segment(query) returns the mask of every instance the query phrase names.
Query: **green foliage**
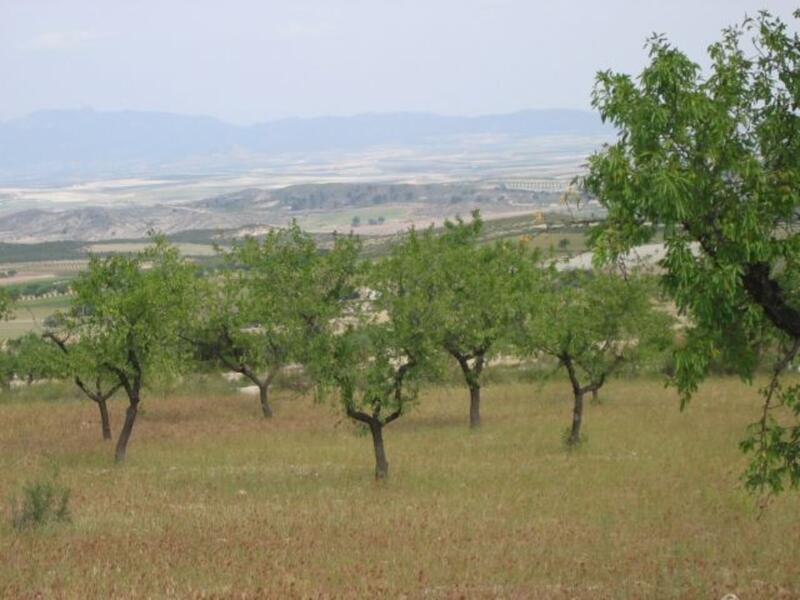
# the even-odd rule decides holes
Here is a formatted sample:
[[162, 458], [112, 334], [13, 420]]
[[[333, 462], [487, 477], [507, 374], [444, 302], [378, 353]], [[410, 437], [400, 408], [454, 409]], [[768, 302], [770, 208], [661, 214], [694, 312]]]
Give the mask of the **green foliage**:
[[357, 327], [351, 327], [344, 333], [333, 338], [328, 372], [331, 386], [335, 388], [340, 402], [347, 415], [363, 423], [370, 417], [383, 425], [387, 424], [402, 415], [417, 396], [420, 370], [424, 363], [415, 355], [414, 350], [403, 346], [392, 325], [372, 323]]
[[69, 522], [71, 518], [69, 508], [70, 490], [58, 484], [52, 480], [38, 480], [25, 485], [22, 490], [21, 499], [15, 497], [11, 498], [11, 523], [13, 528], [19, 532], [44, 526], [51, 523], [64, 522]]
[[334, 319], [341, 317], [344, 300], [353, 295], [360, 242], [353, 236], [336, 236], [331, 249], [324, 251], [318, 247], [313, 237], [301, 231], [294, 223], [290, 228], [272, 231], [261, 241], [249, 238], [235, 245], [224, 255], [226, 267], [219, 276], [210, 278], [205, 283], [204, 298], [196, 325], [196, 334], [207, 353], [231, 370], [240, 372], [257, 381], [263, 374], [269, 382], [285, 364], [309, 362], [316, 349], [318, 335], [330, 329]]
[[177, 248], [166, 243], [163, 238], [155, 238], [152, 246], [136, 254], [128, 256], [92, 257], [87, 270], [78, 275], [73, 285], [75, 293], [69, 312], [61, 316], [62, 330], [54, 334], [53, 342], [64, 345], [69, 370], [73, 376], [95, 381], [99, 392], [105, 379], [112, 386], [121, 386], [128, 396], [129, 406], [116, 448], [116, 461], [123, 461], [141, 398], [141, 391], [144, 385], [167, 380], [181, 372], [190, 362], [190, 350], [184, 342], [184, 333], [197, 300], [196, 268], [181, 256]]
[[15, 374], [20, 378], [29, 382], [40, 379], [51, 378], [59, 378], [64, 376], [66, 371], [66, 365], [60, 352], [51, 344], [35, 333], [29, 333], [19, 338], [8, 342], [9, 351], [13, 357]]
[[432, 229], [419, 233], [412, 231], [399, 250], [415, 257], [406, 265], [406, 271], [415, 273], [414, 278], [405, 287], [421, 301], [429, 304], [431, 332], [438, 345], [458, 361], [468, 386], [479, 386], [482, 369], [491, 356], [506, 342], [517, 318], [517, 302], [529, 292], [529, 287], [534, 278], [534, 266], [539, 256], [521, 244], [503, 241], [479, 245], [478, 240], [483, 224], [476, 210], [471, 221], [446, 222], [444, 230], [438, 237]]
[[18, 298], [21, 296], [29, 296], [40, 297], [49, 294], [65, 294], [69, 289], [69, 279], [52, 279], [42, 281], [33, 281], [25, 283], [13, 284], [7, 286], [8, 293], [14, 298]]
[[[796, 301], [800, 268], [800, 237], [795, 226], [800, 197], [800, 119], [795, 111], [800, 101], [800, 38], [766, 11], [756, 17], [724, 31], [722, 39], [709, 47], [710, 72], [704, 75], [698, 65], [660, 36], [649, 40], [650, 62], [638, 78], [610, 72], [599, 73], [592, 103], [619, 130], [618, 141], [592, 156], [586, 184], [608, 211], [608, 220], [591, 234], [599, 261], [608, 261], [653, 238], [657, 225], [663, 226], [666, 249], [663, 283], [681, 312], [692, 317], [687, 342], [677, 354], [675, 381], [686, 402], [716, 358], [734, 367], [742, 378], [751, 379], [763, 345], [800, 338], [800, 304]], [[773, 450], [791, 461], [797, 452], [798, 429], [774, 438]], [[778, 489], [777, 480], [791, 472], [776, 472], [777, 477], [747, 478], [752, 487]], [[743, 42], [752, 36], [755, 53]], [[772, 453], [755, 455], [756, 462]]]
[[562, 367], [574, 368], [577, 379], [591, 387], [601, 387], [606, 378], [624, 364], [633, 364], [655, 353], [663, 353], [672, 345], [672, 319], [664, 312], [653, 308], [652, 287], [646, 278], [634, 275], [625, 278], [613, 273], [576, 271], [561, 273], [552, 268], [540, 281], [538, 293], [529, 297], [525, 309], [526, 317], [517, 330], [517, 344], [524, 354], [533, 355], [543, 353], [558, 359]]
[[[765, 399], [761, 419], [748, 428], [748, 435], [740, 444], [741, 450], [754, 454], [754, 458], [748, 466], [744, 477], [746, 485], [751, 489], [768, 490], [774, 493], [784, 490], [784, 481], [788, 481], [791, 486], [797, 487], [800, 482], [800, 427], [785, 425], [786, 417], [790, 415], [796, 420], [800, 420], [800, 384], [784, 386], [780, 378], [784, 369], [800, 348], [800, 340], [791, 349], [785, 352], [784, 357], [775, 367], [772, 378], [767, 386], [761, 389], [761, 393]], [[776, 410], [784, 414], [775, 415]]]
[[4, 288], [0, 287], [0, 320], [4, 320], [11, 317], [12, 309], [12, 299], [10, 293]]
[[143, 252], [130, 256], [92, 257], [87, 270], [78, 275], [73, 285], [75, 292], [70, 313], [64, 317], [65, 331], [80, 340], [76, 352], [77, 370], [104, 374], [109, 371], [121, 380], [149, 379], [178, 373], [186, 363], [186, 350], [181, 343], [180, 336], [196, 298], [194, 267], [181, 257], [177, 249], [158, 238], [154, 245]]
[[352, 301], [349, 321], [344, 332], [328, 337], [329, 350], [318, 353], [327, 381], [335, 387], [347, 414], [352, 417], [361, 411], [384, 424], [400, 416], [416, 398], [420, 380], [425, 374], [435, 373], [439, 365], [439, 349], [432, 334], [437, 313], [420, 281], [425, 249], [412, 231], [407, 242], [394, 247], [389, 256], [364, 268], [361, 274], [365, 287], [358, 299]]
[[6, 348], [0, 347], [0, 392], [8, 390], [15, 373], [16, 366], [15, 364], [14, 355]]

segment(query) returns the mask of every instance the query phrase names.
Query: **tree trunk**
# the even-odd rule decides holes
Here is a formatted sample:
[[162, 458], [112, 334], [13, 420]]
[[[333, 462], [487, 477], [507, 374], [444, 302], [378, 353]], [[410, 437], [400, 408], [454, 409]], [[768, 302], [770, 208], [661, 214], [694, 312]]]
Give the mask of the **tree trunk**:
[[106, 400], [102, 398], [96, 401], [98, 405], [101, 419], [102, 433], [104, 440], [111, 440], [112, 437], [109, 414], [108, 412]]
[[259, 395], [262, 412], [264, 418], [271, 418], [273, 414], [271, 407], [269, 403], [268, 397], [269, 383], [258, 383]]
[[596, 389], [592, 389], [591, 394], [592, 392], [592, 403], [597, 403], [599, 399], [599, 396], [598, 389], [594, 388]]
[[470, 386], [470, 428], [474, 429], [479, 427], [481, 423], [480, 414], [480, 386], [476, 384]]
[[376, 463], [375, 478], [379, 481], [388, 478], [389, 465], [386, 458], [384, 445], [382, 435], [383, 424], [376, 420], [370, 423], [370, 428], [372, 435]]
[[118, 463], [123, 461], [125, 457], [127, 446], [134, 424], [138, 410], [139, 397], [129, 398], [130, 403], [126, 413], [125, 421], [118, 440], [115, 453], [115, 461]]
[[568, 445], [576, 445], [580, 440], [580, 434], [583, 409], [583, 391], [576, 391], [574, 395], [574, 403], [572, 425], [570, 435], [568, 439]]

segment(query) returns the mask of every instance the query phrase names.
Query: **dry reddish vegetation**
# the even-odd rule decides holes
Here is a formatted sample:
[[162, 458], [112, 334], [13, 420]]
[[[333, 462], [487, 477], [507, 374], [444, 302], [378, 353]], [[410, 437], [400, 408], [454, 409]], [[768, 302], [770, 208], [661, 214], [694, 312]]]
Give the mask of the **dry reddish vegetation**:
[[[385, 485], [374, 484], [371, 444], [330, 408], [278, 392], [274, 420], [260, 419], [257, 399], [237, 394], [147, 397], [124, 466], [113, 467], [111, 444], [101, 442], [94, 406], [87, 402], [9, 401], [0, 405], [0, 495], [4, 498], [58, 464], [60, 482], [72, 488], [73, 523], [21, 534], [11, 530], [7, 513], [0, 524], [0, 597], [293, 597], [718, 598], [731, 591], [743, 598], [800, 597], [800, 518], [797, 493], [779, 496], [762, 515], [737, 481], [745, 461], [735, 446], [756, 410], [755, 391], [730, 379], [707, 383], [687, 412], [679, 413], [676, 398], [658, 382], [616, 380], [603, 392], [603, 404], [587, 407], [588, 446], [567, 454], [559, 436], [569, 421], [571, 399], [564, 381], [537, 386], [508, 384], [486, 388], [483, 429], [475, 433], [467, 430], [467, 393], [462, 387], [426, 390], [412, 413], [387, 428], [386, 439], [392, 475]], [[112, 402], [115, 428], [122, 421], [123, 402]]]

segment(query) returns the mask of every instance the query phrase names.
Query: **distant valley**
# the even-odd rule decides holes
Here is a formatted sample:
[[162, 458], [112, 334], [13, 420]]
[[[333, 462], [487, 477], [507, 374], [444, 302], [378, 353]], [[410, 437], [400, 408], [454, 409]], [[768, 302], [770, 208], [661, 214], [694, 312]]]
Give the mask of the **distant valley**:
[[138, 240], [153, 230], [169, 234], [202, 231], [220, 238], [262, 233], [295, 220], [306, 230], [323, 233], [354, 230], [371, 236], [389, 235], [412, 225], [423, 226], [478, 209], [489, 218], [565, 210], [560, 197], [573, 178], [582, 172], [588, 155], [611, 138], [611, 131], [591, 112], [563, 110], [525, 111], [513, 114], [476, 117], [447, 117], [416, 113], [285, 120], [242, 128], [209, 118], [158, 113], [77, 111], [43, 111], [22, 119], [0, 123], [0, 243], [32, 243], [59, 241]]
[[274, 189], [250, 188], [189, 202], [140, 206], [134, 204], [21, 210], [0, 216], [0, 240], [7, 242], [32, 243], [65, 240], [94, 241], [144, 238], [150, 231], [173, 233], [204, 230], [226, 238], [262, 233], [270, 227], [283, 226], [295, 219], [304, 229], [316, 232], [348, 231], [352, 230], [371, 235], [388, 235], [413, 225], [423, 226], [478, 209], [489, 218], [540, 212], [557, 212], [566, 210], [561, 201], [565, 182], [529, 179], [501, 182], [412, 184], [350, 183], [306, 184]]

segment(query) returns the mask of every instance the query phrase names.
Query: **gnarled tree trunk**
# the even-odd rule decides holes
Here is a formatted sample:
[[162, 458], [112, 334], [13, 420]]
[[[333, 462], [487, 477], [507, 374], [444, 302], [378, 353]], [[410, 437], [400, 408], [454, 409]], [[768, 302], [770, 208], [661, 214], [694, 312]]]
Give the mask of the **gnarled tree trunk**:
[[263, 418], [270, 418], [274, 415], [268, 399], [269, 386], [269, 382], [260, 382], [256, 385], [258, 385], [259, 391], [259, 396], [262, 412]]
[[570, 433], [567, 439], [567, 445], [572, 446], [578, 444], [580, 440], [580, 433], [582, 421], [583, 409], [583, 401], [584, 393], [589, 390], [581, 387], [572, 357], [569, 353], [564, 352], [559, 358], [567, 371], [573, 391], [574, 399], [572, 421]]
[[119, 436], [115, 452], [115, 461], [119, 463], [125, 459], [126, 451], [127, 447], [138, 411], [139, 398], [137, 393], [134, 397], [129, 397], [129, 406], [126, 412], [124, 424]]
[[[461, 369], [470, 392], [470, 429], [476, 429], [481, 425], [480, 408], [480, 378], [485, 362], [485, 349], [481, 349], [470, 355], [461, 353], [457, 350], [453, 348], [448, 348], [448, 352], [456, 359]], [[470, 365], [469, 361], [474, 359], [474, 364]]]
[[376, 463], [375, 472], [375, 478], [379, 481], [387, 479], [389, 472], [389, 466], [386, 457], [382, 433], [383, 425], [378, 419], [374, 419], [369, 424], [373, 442]]
[[102, 434], [104, 440], [111, 440], [112, 437], [109, 414], [105, 397], [96, 400], [99, 409], [101, 420]]
[[580, 435], [583, 411], [583, 390], [578, 390], [574, 392], [574, 401], [572, 423], [570, 433], [568, 440], [568, 445], [575, 445], [580, 442]]

